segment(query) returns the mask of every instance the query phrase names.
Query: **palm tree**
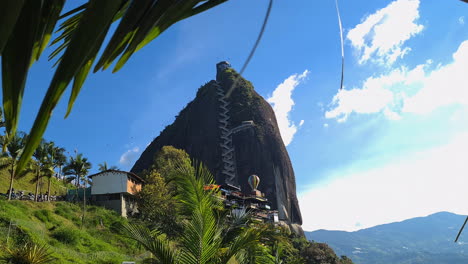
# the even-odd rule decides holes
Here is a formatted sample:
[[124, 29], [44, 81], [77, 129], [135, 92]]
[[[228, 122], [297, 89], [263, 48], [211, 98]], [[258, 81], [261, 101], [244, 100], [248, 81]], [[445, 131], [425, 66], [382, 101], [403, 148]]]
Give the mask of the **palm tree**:
[[85, 158], [84, 158], [82, 154], [76, 154], [76, 157], [71, 157], [69, 162], [64, 168], [64, 175], [74, 175], [75, 180], [78, 188], [80, 179], [83, 181], [83, 210], [81, 227], [83, 227], [85, 217], [86, 207], [86, 193], [87, 177], [86, 177], [88, 173], [91, 168], [91, 163]]
[[[43, 184], [41, 182], [42, 177], [48, 175], [53, 175], [54, 171], [51, 161], [52, 157], [51, 158], [51, 153], [53, 146], [53, 142], [46, 142], [44, 139], [34, 153], [33, 156], [35, 159], [34, 166], [34, 170], [37, 176], [31, 181], [36, 183], [35, 196], [35, 201], [38, 201], [39, 184]], [[48, 197], [50, 196], [50, 180], [49, 182]]]
[[24, 170], [19, 173], [16, 173], [16, 169], [18, 161], [23, 151], [25, 144], [25, 134], [21, 133], [18, 133], [11, 136], [6, 134], [0, 137], [0, 143], [2, 148], [6, 150], [2, 155], [0, 159], [0, 168], [9, 168], [10, 176], [10, 181], [8, 191], [9, 195], [8, 196], [8, 200], [11, 200], [14, 179], [25, 176], [28, 170]]
[[55, 146], [52, 151], [53, 163], [54, 170], [58, 168], [58, 174], [57, 178], [61, 178], [62, 176], [62, 170], [63, 166], [67, 163], [67, 159], [64, 153], [65, 151], [65, 149], [61, 147]]
[[4, 120], [3, 113], [2, 109], [0, 107], [0, 127], [5, 127], [5, 123]]
[[182, 211], [186, 218], [183, 222], [183, 231], [177, 241], [172, 241], [162, 234], [156, 231], [151, 231], [140, 225], [124, 224], [124, 235], [136, 241], [153, 254], [157, 263], [178, 264], [209, 264], [246, 263], [251, 254], [257, 254], [258, 251], [249, 251], [248, 249], [257, 246], [262, 233], [262, 229], [249, 226], [245, 217], [241, 217], [237, 220], [228, 222], [226, 214], [219, 213], [222, 207], [221, 201], [216, 198], [219, 190], [204, 190], [205, 185], [214, 183], [212, 176], [204, 166], [198, 166], [194, 169], [190, 166], [179, 167], [179, 175], [174, 178], [177, 188], [177, 200], [181, 203]]
[[81, 154], [76, 154], [75, 158], [71, 156], [68, 162], [63, 169], [63, 170], [64, 175], [66, 175], [69, 181], [75, 181], [76, 188], [80, 186], [80, 180], [82, 180], [86, 185], [85, 180], [85, 178], [91, 168], [91, 164], [88, 160], [87, 158], [83, 157], [83, 154], [79, 153]]
[[51, 189], [50, 191], [51, 185], [51, 180], [54, 175], [55, 175], [55, 169], [58, 167], [61, 173], [61, 166], [65, 163], [66, 159], [65, 155], [63, 154], [65, 150], [65, 149], [54, 145], [56, 144], [52, 141], [48, 143], [47, 152], [48, 159], [45, 165], [44, 176], [48, 178], [48, 192], [47, 201], [50, 201]]
[[116, 170], [120, 169], [116, 166], [111, 166], [109, 169], [107, 162], [102, 162], [104, 163], [98, 164], [99, 168], [100, 173], [101, 172], [109, 170]]

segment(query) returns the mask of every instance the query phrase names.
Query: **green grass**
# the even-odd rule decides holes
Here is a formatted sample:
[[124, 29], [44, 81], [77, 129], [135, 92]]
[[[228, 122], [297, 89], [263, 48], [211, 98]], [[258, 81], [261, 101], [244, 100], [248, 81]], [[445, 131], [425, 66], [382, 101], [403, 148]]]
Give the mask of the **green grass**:
[[[133, 241], [120, 237], [115, 230], [115, 226], [128, 220], [118, 216], [115, 212], [94, 206], [88, 206], [84, 225], [81, 230], [81, 206], [65, 202], [45, 202], [37, 203], [30, 201], [7, 201], [3, 199], [0, 202], [0, 246], [16, 246], [21, 245], [28, 241], [32, 241], [36, 243], [49, 245], [52, 252], [57, 259], [56, 263], [120, 263], [125, 260], [142, 260], [146, 255], [136, 245]], [[7, 244], [8, 229], [10, 233]], [[10, 223], [14, 224], [9, 228]]]
[[[25, 191], [25, 193], [30, 193], [28, 192], [35, 193], [36, 184], [31, 181], [36, 177], [33, 173], [29, 173], [24, 177], [14, 180], [13, 187], [16, 191]], [[51, 193], [53, 196], [56, 192], [58, 196], [66, 194], [67, 188], [75, 188], [70, 184], [65, 184], [64, 182], [53, 177], [51, 180]], [[10, 179], [10, 175], [8, 169], [0, 170], [0, 193], [6, 193], [9, 187]], [[41, 181], [39, 192], [43, 193], [47, 192], [48, 184], [48, 179], [44, 177]]]

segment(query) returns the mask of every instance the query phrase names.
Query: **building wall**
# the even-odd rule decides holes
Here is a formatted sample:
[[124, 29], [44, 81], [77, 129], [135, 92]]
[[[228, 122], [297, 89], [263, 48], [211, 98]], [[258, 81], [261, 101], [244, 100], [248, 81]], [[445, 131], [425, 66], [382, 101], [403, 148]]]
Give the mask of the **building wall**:
[[122, 193], [127, 192], [127, 174], [123, 172], [115, 172], [111, 171], [109, 172], [105, 172], [98, 175], [92, 178], [93, 180], [91, 191], [92, 195], [112, 193]]
[[110, 209], [115, 211], [120, 215], [122, 215], [122, 211], [121, 200], [119, 199], [120, 200], [115, 200], [99, 201], [95, 201], [94, 203], [99, 206], [101, 206], [107, 209]]
[[141, 190], [142, 186], [140, 183], [136, 183], [136, 181], [132, 179], [128, 179], [127, 182], [127, 192], [131, 194], [134, 194], [140, 191]]
[[127, 217], [138, 212], [136, 199], [132, 196], [130, 195], [122, 194], [121, 198], [122, 204], [121, 202], [122, 207], [122, 211], [121, 215], [124, 217]]

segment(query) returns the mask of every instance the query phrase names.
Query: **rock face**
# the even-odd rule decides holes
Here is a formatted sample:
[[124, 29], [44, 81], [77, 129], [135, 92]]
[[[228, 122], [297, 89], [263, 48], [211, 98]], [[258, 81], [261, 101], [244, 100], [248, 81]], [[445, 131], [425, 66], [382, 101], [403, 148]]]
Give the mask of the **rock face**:
[[191, 157], [204, 163], [214, 173], [217, 183], [226, 183], [226, 176], [223, 172], [224, 166], [222, 155], [223, 151], [221, 145], [226, 141], [221, 138], [223, 134], [220, 122], [220, 105], [219, 86], [225, 92], [235, 85], [234, 90], [227, 100], [229, 104], [229, 121], [228, 126], [232, 129], [252, 120], [254, 124], [253, 127], [232, 134], [232, 145], [235, 157], [236, 183], [241, 187], [242, 191], [248, 193], [251, 189], [248, 183], [248, 177], [253, 174], [259, 175], [260, 179], [259, 190], [265, 193], [273, 208], [278, 210], [280, 219], [295, 226], [303, 224], [296, 194], [295, 177], [291, 162], [281, 137], [273, 109], [254, 89], [251, 83], [243, 78], [236, 72], [221, 62], [217, 68], [217, 78], [202, 86], [198, 91], [195, 99], [188, 104], [179, 114], [173, 124], [166, 127], [161, 133], [146, 149], [132, 168], [131, 172], [138, 173], [150, 167], [156, 152], [166, 145], [171, 145], [177, 148], [185, 150]]

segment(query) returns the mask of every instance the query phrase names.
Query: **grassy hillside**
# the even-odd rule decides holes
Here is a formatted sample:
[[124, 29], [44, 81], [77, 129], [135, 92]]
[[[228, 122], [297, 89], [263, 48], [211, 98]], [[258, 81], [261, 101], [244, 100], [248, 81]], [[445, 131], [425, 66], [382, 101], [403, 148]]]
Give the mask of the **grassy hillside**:
[[[115, 226], [127, 220], [119, 216], [115, 212], [94, 206], [88, 206], [85, 226], [80, 230], [81, 218], [81, 208], [77, 205], [65, 202], [49, 202], [36, 203], [28, 201], [12, 201], [0, 200], [0, 247], [7, 245], [7, 237], [10, 221], [14, 224], [11, 229], [8, 244], [12, 246], [22, 245], [26, 241], [31, 240], [36, 243], [49, 245], [57, 260], [55, 263], [120, 263], [125, 260], [132, 260], [141, 259], [145, 257], [132, 241], [122, 238], [112, 231]], [[0, 250], [1, 255], [3, 250]]]
[[[16, 191], [24, 190], [26, 193], [30, 192], [34, 193], [36, 184], [32, 182], [35, 176], [31, 172], [25, 176], [19, 179], [15, 179], [13, 187]], [[53, 177], [51, 181], [51, 192], [52, 196], [56, 191], [58, 195], [62, 195], [66, 193], [67, 188], [73, 188], [73, 186], [69, 184], [65, 184], [61, 181]], [[6, 193], [8, 189], [10, 180], [10, 175], [8, 169], [0, 170], [0, 193]], [[44, 193], [47, 191], [48, 183], [48, 178], [42, 178], [42, 185], [40, 185], [40, 192]]]

